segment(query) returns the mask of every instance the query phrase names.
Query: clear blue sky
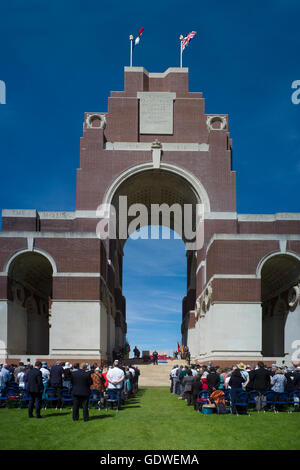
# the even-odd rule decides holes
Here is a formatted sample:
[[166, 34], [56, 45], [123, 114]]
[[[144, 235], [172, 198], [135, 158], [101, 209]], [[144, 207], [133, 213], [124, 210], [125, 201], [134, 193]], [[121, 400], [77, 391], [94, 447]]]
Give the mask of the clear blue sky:
[[[123, 90], [123, 67], [129, 64], [129, 34], [136, 35], [141, 26], [145, 28], [140, 45], [135, 48], [133, 65], [144, 66], [149, 72], [164, 72], [168, 67], [179, 66], [179, 35], [195, 30], [197, 34], [183, 54], [183, 65], [189, 67], [190, 91], [203, 91], [207, 113], [225, 113], [229, 115], [231, 136], [233, 140], [233, 166], [237, 173], [237, 208], [239, 213], [271, 213], [283, 211], [300, 211], [299, 185], [300, 169], [300, 106], [292, 103], [292, 82], [300, 79], [300, 35], [299, 30], [300, 4], [298, 0], [233, 0], [208, 2], [196, 1], [185, 3], [175, 0], [144, 2], [134, 0], [130, 2], [89, 0], [14, 0], [0, 3], [0, 79], [6, 82], [7, 104], [0, 106], [0, 144], [1, 166], [0, 207], [66, 211], [75, 209], [75, 176], [79, 161], [79, 147], [84, 111], [106, 112], [110, 90]], [[180, 337], [180, 323], [176, 325], [178, 333], [170, 335], [172, 321], [180, 316], [181, 302], [185, 286], [185, 254], [179, 257], [183, 242], [176, 240], [176, 247], [166, 243], [138, 242], [129, 240], [125, 246], [125, 270], [131, 275], [125, 279], [129, 328], [143, 329], [146, 324], [150, 334], [145, 337], [129, 331], [129, 341], [141, 347], [149, 343], [151, 335], [157, 335], [156, 348], [167, 346], [171, 351]], [[143, 307], [133, 292], [136, 256], [155, 272], [138, 278], [143, 294], [148, 283], [149, 296]], [[145, 319], [149, 308], [154, 312], [154, 304], [162, 307], [168, 298], [165, 323]], [[172, 258], [178, 254], [178, 262], [175, 267]], [[170, 339], [166, 344], [160, 334]]]

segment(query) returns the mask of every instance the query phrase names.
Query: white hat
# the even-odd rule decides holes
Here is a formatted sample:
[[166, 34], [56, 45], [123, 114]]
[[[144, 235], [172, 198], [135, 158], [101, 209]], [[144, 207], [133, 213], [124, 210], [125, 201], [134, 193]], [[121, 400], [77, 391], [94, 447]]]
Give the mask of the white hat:
[[70, 368], [73, 366], [68, 362], [65, 363], [65, 368]]

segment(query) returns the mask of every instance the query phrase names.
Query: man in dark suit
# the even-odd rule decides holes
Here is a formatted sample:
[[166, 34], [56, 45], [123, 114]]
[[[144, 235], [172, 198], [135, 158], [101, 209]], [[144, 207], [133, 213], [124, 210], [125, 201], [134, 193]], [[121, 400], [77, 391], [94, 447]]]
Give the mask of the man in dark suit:
[[88, 408], [90, 393], [90, 387], [92, 384], [92, 380], [89, 372], [86, 371], [87, 366], [83, 362], [80, 366], [79, 370], [73, 371], [71, 377], [72, 388], [73, 402], [73, 420], [78, 422], [79, 416], [79, 411], [80, 405], [82, 405], [83, 411], [83, 417], [84, 421], [88, 421], [89, 417], [89, 412]]
[[40, 371], [42, 364], [40, 361], [36, 361], [34, 368], [29, 370], [27, 376], [27, 383], [26, 388], [30, 396], [28, 408], [28, 414], [29, 418], [33, 418], [33, 409], [35, 405], [35, 412], [37, 418], [41, 418], [40, 412], [42, 404], [43, 383], [42, 374]]
[[62, 390], [63, 384], [64, 370], [61, 363], [58, 360], [55, 365], [51, 367], [50, 372], [50, 386], [55, 390], [57, 397], [57, 404], [56, 409], [58, 408], [62, 408]]
[[253, 377], [253, 389], [257, 391], [258, 395], [255, 400], [256, 400], [256, 410], [259, 411], [264, 408], [265, 395], [264, 395], [266, 391], [270, 389], [271, 383], [271, 375], [269, 371], [265, 368], [264, 363], [260, 361], [258, 364], [258, 368], [254, 370]]

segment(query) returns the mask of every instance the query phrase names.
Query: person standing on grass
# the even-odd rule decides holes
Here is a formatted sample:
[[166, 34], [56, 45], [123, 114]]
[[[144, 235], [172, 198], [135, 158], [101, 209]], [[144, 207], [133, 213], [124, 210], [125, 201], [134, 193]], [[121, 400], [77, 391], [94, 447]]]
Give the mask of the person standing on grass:
[[276, 404], [279, 398], [280, 394], [284, 392], [287, 380], [282, 369], [277, 369], [274, 376], [272, 377], [271, 378], [271, 383], [272, 387], [271, 388], [274, 392], [274, 410], [278, 412], [278, 405]]
[[116, 393], [118, 401], [117, 408], [120, 409], [121, 394], [123, 386], [123, 384], [125, 376], [124, 372], [119, 366], [119, 361], [115, 360], [112, 368], [110, 368], [106, 376], [107, 382], [108, 380], [108, 385], [107, 390], [110, 391], [114, 391], [114, 393]]
[[194, 377], [194, 381], [192, 384], [192, 396], [194, 408], [195, 412], [199, 410], [199, 403], [197, 400], [199, 397], [201, 390], [202, 392], [203, 387], [200, 374], [199, 374]]
[[63, 367], [59, 361], [57, 361], [55, 365], [51, 367], [50, 372], [50, 386], [55, 390], [57, 397], [57, 407], [55, 408], [62, 408], [62, 397], [63, 377], [64, 371]]
[[89, 416], [89, 409], [88, 409], [90, 394], [90, 388], [93, 382], [90, 374], [87, 370], [87, 364], [83, 363], [80, 366], [79, 370], [73, 371], [71, 375], [71, 379], [73, 400], [73, 413], [72, 415], [73, 421], [78, 421], [79, 417], [79, 409], [81, 405], [83, 409], [83, 420], [88, 422]]
[[258, 365], [253, 374], [253, 389], [257, 391], [258, 392], [258, 396], [256, 398], [256, 410], [258, 411], [262, 409], [263, 407], [264, 395], [266, 391], [270, 389], [271, 382], [271, 378], [270, 371], [268, 371], [265, 367], [263, 362], [259, 360]]
[[187, 370], [187, 373], [183, 380], [184, 388], [184, 398], [186, 399], [187, 403], [188, 406], [192, 405], [192, 387], [194, 380], [191, 369]]
[[40, 370], [43, 364], [39, 361], [36, 361], [35, 366], [28, 371], [27, 378], [27, 382], [26, 387], [30, 397], [28, 408], [28, 414], [29, 418], [33, 418], [33, 410], [35, 406], [35, 410], [36, 418], [42, 418], [40, 413], [42, 405], [42, 394], [44, 389], [43, 384], [42, 374]]

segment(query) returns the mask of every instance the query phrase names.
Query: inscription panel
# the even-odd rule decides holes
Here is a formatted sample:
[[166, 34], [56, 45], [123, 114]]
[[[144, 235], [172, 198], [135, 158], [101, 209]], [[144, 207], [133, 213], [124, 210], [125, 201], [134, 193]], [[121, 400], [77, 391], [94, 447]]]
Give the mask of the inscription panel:
[[140, 101], [140, 114], [139, 112], [140, 130], [140, 134], [173, 134], [173, 102], [176, 97], [176, 93], [166, 92], [138, 92], [137, 96]]

